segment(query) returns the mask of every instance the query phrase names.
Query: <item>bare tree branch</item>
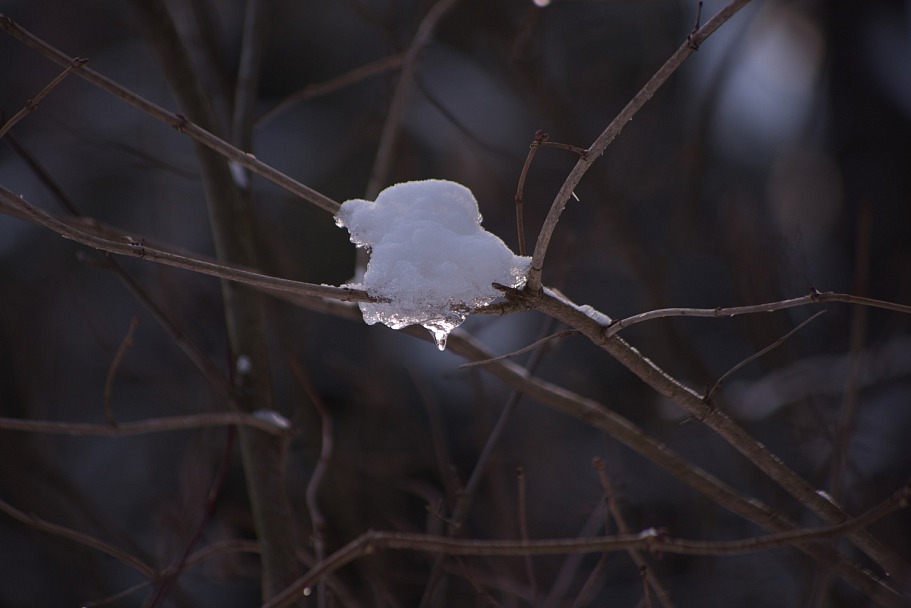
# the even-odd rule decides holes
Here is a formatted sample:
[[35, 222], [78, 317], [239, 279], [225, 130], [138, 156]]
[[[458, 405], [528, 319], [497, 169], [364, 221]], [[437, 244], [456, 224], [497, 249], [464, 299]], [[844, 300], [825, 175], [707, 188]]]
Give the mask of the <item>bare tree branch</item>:
[[[337, 212], [339, 203], [299, 182], [255, 158], [252, 154], [236, 148], [223, 139], [192, 122], [185, 116], [165, 109], [87, 67], [82, 67], [74, 73], [99, 88], [121, 99], [152, 117], [167, 124], [228, 159], [248, 169], [302, 199], [332, 214]], [[0, 14], [0, 28], [18, 40], [60, 66], [67, 68], [78, 60], [68, 56], [21, 27], [6, 15]]]
[[230, 426], [245, 426], [277, 436], [288, 435], [288, 429], [263, 416], [231, 412], [213, 412], [201, 414], [147, 419], [139, 421], [121, 422], [117, 425], [50, 421], [27, 420], [14, 418], [0, 418], [0, 430], [76, 436], [122, 437], [142, 434], [188, 430], [211, 427]]
[[100, 237], [58, 219], [34, 207], [23, 198], [0, 186], [0, 211], [7, 213], [18, 211], [28, 219], [53, 231], [63, 237], [102, 251], [146, 260], [268, 290], [347, 301], [375, 301], [365, 292], [350, 288], [311, 284], [261, 274], [256, 272], [201, 258], [169, 251], [146, 242], [144, 238], [122, 233]]
[[563, 210], [582, 178], [591, 166], [604, 152], [622, 130], [689, 56], [693, 54], [704, 41], [729, 19], [747, 4], [750, 0], [734, 0], [694, 33], [690, 34], [687, 39], [654, 75], [650, 79], [589, 147], [576, 164], [557, 193], [536, 241], [526, 288], [531, 291], [539, 291], [542, 286], [541, 278], [545, 257], [552, 236]]
[[[633, 549], [653, 552], [686, 555], [719, 556], [740, 555], [790, 546], [801, 546], [827, 539], [837, 538], [853, 530], [861, 529], [898, 510], [907, 507], [911, 498], [911, 486], [905, 485], [883, 502], [861, 515], [837, 525], [814, 529], [802, 529], [733, 541], [702, 541], [672, 538], [665, 532], [647, 528], [638, 534], [620, 535], [611, 537], [526, 541], [483, 541], [404, 533], [368, 531], [346, 545], [315, 567], [261, 608], [281, 608], [295, 601], [297, 596], [320, 579], [359, 558], [379, 550], [406, 550], [455, 555], [516, 556], [627, 551]], [[905, 604], [901, 598], [893, 597], [883, 605], [899, 607]]]

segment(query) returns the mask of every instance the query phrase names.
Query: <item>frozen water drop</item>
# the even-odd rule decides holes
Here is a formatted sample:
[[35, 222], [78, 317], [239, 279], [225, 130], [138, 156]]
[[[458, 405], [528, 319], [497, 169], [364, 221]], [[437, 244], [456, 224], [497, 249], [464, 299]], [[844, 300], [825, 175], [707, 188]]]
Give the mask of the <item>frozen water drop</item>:
[[445, 350], [448, 336], [453, 328], [451, 325], [439, 324], [432, 324], [428, 323], [423, 325], [432, 335], [438, 349], [441, 351]]

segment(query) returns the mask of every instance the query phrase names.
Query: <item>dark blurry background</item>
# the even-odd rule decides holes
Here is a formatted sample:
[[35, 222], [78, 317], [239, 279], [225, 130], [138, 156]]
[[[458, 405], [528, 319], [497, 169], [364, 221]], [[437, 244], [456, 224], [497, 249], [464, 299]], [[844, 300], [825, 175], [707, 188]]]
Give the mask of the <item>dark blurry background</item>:
[[[616, 318], [666, 306], [709, 307], [753, 304], [804, 295], [813, 287], [911, 304], [911, 7], [908, 2], [755, 1], [711, 37], [625, 129], [581, 183], [563, 216], [547, 260], [544, 282]], [[686, 37], [696, 18], [696, 2], [557, 0], [542, 8], [527, 0], [462, 0], [444, 17], [418, 64], [387, 183], [432, 177], [457, 180], [475, 191], [487, 228], [517, 247], [513, 200], [528, 146], [539, 128], [556, 141], [586, 147]], [[302, 548], [308, 546], [310, 522], [303, 494], [320, 449], [319, 415], [292, 370], [301, 368], [334, 418], [335, 450], [320, 496], [331, 551], [368, 529], [438, 531], [444, 527], [426, 508], [449, 512], [454, 497], [444, 480], [468, 477], [509, 391], [479, 371], [458, 370], [459, 358], [409, 336], [268, 300], [267, 312], [277, 408], [303, 430], [292, 446], [288, 482]], [[40, 228], [0, 216], [0, 416], [102, 423], [104, 378], [134, 316], [141, 322], [114, 384], [113, 407], [120, 421], [225, 409], [219, 397], [116, 275], [92, 264], [95, 254]], [[856, 514], [886, 497], [908, 477], [911, 459], [911, 318], [898, 313], [831, 303], [824, 315], [774, 351], [738, 372], [721, 392], [720, 404], [810, 482], [831, 492], [835, 476], [844, 508]], [[32, 166], [39, 163], [84, 215], [198, 253], [213, 255], [207, 212], [190, 139], [75, 77], [69, 77], [0, 144], [0, 184], [55, 213], [66, 213]], [[47, 436], [0, 431], [0, 498], [27, 512], [104, 539], [162, 568], [174, 561], [197, 523], [226, 438], [224, 429], [108, 439]], [[759, 530], [700, 497], [612, 439], [528, 400], [520, 403], [463, 531], [470, 538], [517, 538], [515, 467], [525, 468], [530, 536], [577, 536], [604, 495], [591, 458], [601, 457], [632, 528], [665, 527], [676, 537], [714, 539], [743, 538]], [[297, 91], [406, 49], [431, 2], [403, 0], [274, 1], [258, 107], [263, 114]], [[391, 70], [301, 103], [258, 123], [253, 151], [258, 158], [338, 201], [364, 196], [398, 71]], [[818, 523], [722, 441], [664, 401], [598, 349], [577, 337], [562, 341], [544, 355], [537, 374], [610, 406], [723, 480], [810, 526]], [[828, 589], [824, 571], [795, 549], [732, 558], [663, 557], [652, 566], [677, 606], [866, 606], [868, 601], [838, 580]], [[0, 10], [69, 55], [89, 58], [92, 68], [171, 110], [178, 108], [127, 4], [85, 0], [3, 0]], [[0, 515], [0, 606], [74, 606], [124, 590], [142, 579], [110, 557], [26, 526]], [[730, 319], [661, 319], [627, 330], [626, 337], [646, 355], [697, 391], [816, 312], [818, 307]], [[354, 274], [354, 247], [327, 214], [256, 178], [254, 188], [262, 270], [271, 275], [339, 285]], [[217, 280], [126, 259], [122, 266], [214, 361], [227, 368], [225, 325]], [[433, 559], [398, 551], [364, 559], [338, 573], [350, 602], [368, 606], [417, 606]], [[205, 86], [223, 112], [234, 84], [245, 3], [226, 0], [171, 2], [181, 24], [219, 53]], [[531, 595], [522, 560], [468, 558], [449, 562], [440, 606], [526, 605]], [[170, 600], [177, 606], [253, 606], [260, 600], [257, 557], [228, 553], [186, 571]], [[0, 35], [0, 109], [10, 118], [60, 70], [7, 35]], [[525, 183], [526, 234], [530, 242], [575, 158], [571, 152], [541, 149]], [[498, 354], [511, 351], [554, 329], [537, 313], [503, 318], [473, 317], [464, 327]], [[238, 457], [205, 540], [254, 536]], [[637, 567], [617, 553], [594, 588], [593, 605], [634, 606], [643, 599]], [[571, 569], [564, 558], [535, 558], [538, 591], [547, 596], [564, 567], [568, 583], [554, 605], [570, 606], [599, 558], [589, 555]], [[872, 528], [883, 541], [911, 560], [911, 525], [903, 513]], [[845, 403], [858, 405], [849, 435], [839, 434]], [[703, 23], [725, 3], [710, 0], [702, 10]], [[846, 447], [847, 467], [838, 470], [833, 455]], [[114, 603], [141, 606], [145, 591]]]

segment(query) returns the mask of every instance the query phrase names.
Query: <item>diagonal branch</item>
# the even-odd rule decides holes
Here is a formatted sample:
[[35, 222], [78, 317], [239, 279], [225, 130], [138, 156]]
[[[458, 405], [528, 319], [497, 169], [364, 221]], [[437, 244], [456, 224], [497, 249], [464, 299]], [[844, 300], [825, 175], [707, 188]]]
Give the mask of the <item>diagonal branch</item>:
[[[339, 203], [262, 162], [249, 153], [241, 150], [191, 121], [184, 115], [167, 110], [95, 71], [87, 67], [82, 67], [74, 73], [95, 86], [119, 98], [152, 117], [167, 124], [190, 137], [198, 143], [257, 174], [302, 199], [332, 214], [336, 213], [339, 207]], [[70, 57], [23, 28], [6, 15], [0, 13], [0, 28], [10, 35], [55, 63], [65, 68], [73, 64], [78, 59]]]
[[700, 28], [688, 36], [687, 39], [611, 122], [581, 157], [564, 182], [554, 200], [539, 234], [534, 251], [526, 289], [536, 292], [542, 288], [541, 276], [545, 258], [549, 244], [561, 214], [573, 192], [587, 171], [638, 112], [681, 65], [711, 35], [722, 25], [747, 4], [750, 0], [734, 0]]
[[[515, 291], [511, 294], [521, 299], [531, 299], [538, 310], [579, 330], [595, 344], [605, 350], [658, 393], [681, 406], [696, 420], [703, 422], [796, 499], [828, 523], [836, 524], [848, 517], [841, 508], [823, 496], [810, 484], [748, 433], [723, 411], [715, 407], [702, 396], [669, 375], [619, 336], [607, 337], [604, 325], [567, 300], [555, 297], [545, 291], [536, 295]], [[850, 540], [881, 566], [888, 575], [902, 577], [908, 573], [908, 567], [901, 558], [865, 530], [856, 530], [849, 535]]]
[[75, 69], [79, 69], [88, 61], [77, 57], [65, 70], [53, 79], [37, 94], [32, 98], [28, 100], [23, 108], [7, 121], [0, 126], [0, 138], [2, 138], [8, 133], [10, 129], [27, 115], [37, 109], [40, 102]]
[[308, 296], [335, 299], [343, 301], [374, 301], [365, 292], [351, 288], [312, 284], [274, 277], [197, 257], [166, 250], [147, 243], [143, 238], [120, 234], [116, 241], [110, 236], [97, 236], [58, 219], [34, 207], [23, 198], [0, 186], [0, 211], [18, 211], [28, 219], [53, 231], [63, 237], [102, 251], [130, 257], [134, 257], [177, 268], [188, 270], [231, 281], [269, 290]]

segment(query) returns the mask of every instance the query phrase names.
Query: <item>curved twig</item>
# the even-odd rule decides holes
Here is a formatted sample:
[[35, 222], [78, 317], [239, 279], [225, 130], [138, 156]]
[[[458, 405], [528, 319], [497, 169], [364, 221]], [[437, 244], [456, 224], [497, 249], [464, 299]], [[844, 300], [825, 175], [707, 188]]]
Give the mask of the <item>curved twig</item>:
[[605, 335], [608, 339], [631, 325], [660, 318], [677, 317], [691, 317], [712, 318], [731, 317], [748, 314], [765, 313], [825, 302], [839, 302], [884, 309], [911, 315], [911, 306], [849, 294], [830, 292], [820, 292], [814, 289], [808, 295], [774, 302], [736, 307], [720, 307], [712, 309], [690, 308], [679, 307], [652, 310], [615, 321], [606, 328]]
[[826, 312], [823, 309], [801, 323], [796, 327], [769, 345], [754, 353], [731, 368], [716, 380], [706, 393], [705, 400], [711, 400], [716, 392], [724, 383], [729, 377], [748, 364], [764, 355], [779, 346], [805, 326]]

